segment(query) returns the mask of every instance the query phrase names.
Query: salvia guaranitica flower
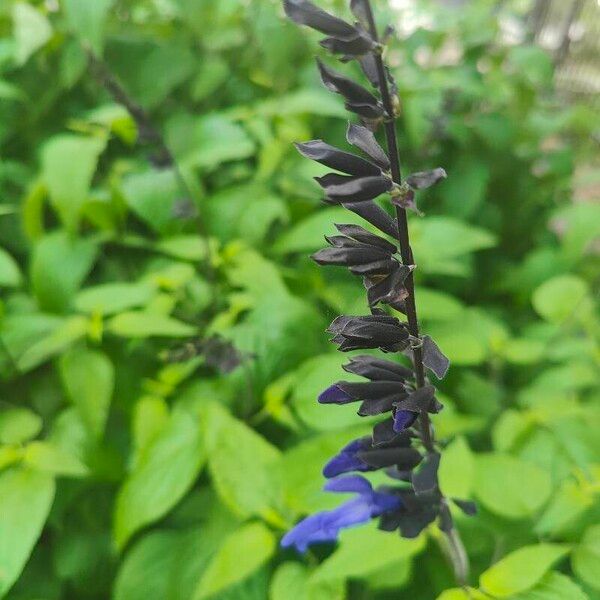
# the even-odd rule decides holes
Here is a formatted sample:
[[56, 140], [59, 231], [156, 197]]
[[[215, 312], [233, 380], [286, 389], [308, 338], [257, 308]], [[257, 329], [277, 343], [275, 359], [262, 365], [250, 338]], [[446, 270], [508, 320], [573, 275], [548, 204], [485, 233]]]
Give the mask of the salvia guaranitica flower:
[[[286, 15], [298, 24], [306, 25], [328, 36], [320, 44], [343, 61], [356, 60], [377, 94], [318, 60], [318, 66], [325, 88], [344, 97], [346, 108], [357, 115], [363, 125], [349, 124], [346, 139], [365, 156], [346, 151], [319, 140], [295, 144], [301, 154], [333, 170], [316, 180], [324, 191], [326, 203], [340, 205], [366, 219], [381, 235], [358, 225], [335, 224], [339, 235], [325, 237], [328, 246], [311, 256], [318, 264], [342, 266], [363, 279], [370, 315], [338, 316], [327, 329], [342, 353], [365, 349], [404, 354], [412, 359], [412, 369], [396, 361], [369, 355], [352, 356], [344, 369], [366, 381], [336, 381], [319, 395], [318, 402], [325, 404], [359, 403], [357, 413], [363, 417], [383, 416], [373, 427], [372, 435], [350, 441], [324, 465], [323, 473], [329, 480], [324, 490], [354, 492], [358, 496], [335, 509], [309, 516], [284, 536], [282, 544], [303, 551], [313, 542], [335, 541], [340, 530], [379, 517], [382, 531], [399, 531], [402, 536], [414, 537], [435, 520], [448, 537], [450, 550], [462, 559], [460, 540], [454, 527], [448, 499], [443, 496], [438, 484], [439, 453], [435, 444], [429, 415], [442, 409], [426, 376], [426, 368], [438, 378], [444, 378], [450, 363], [430, 336], [420, 335], [414, 296], [413, 261], [409, 240], [406, 209], [416, 210], [415, 191], [434, 185], [447, 176], [442, 168], [401, 177], [394, 120], [399, 103], [395, 82], [382, 57], [383, 47], [376, 30], [369, 0], [351, 0], [350, 7], [357, 22], [351, 24], [328, 13], [306, 0], [284, 0]], [[367, 473], [383, 468], [394, 483], [374, 490], [364, 476], [346, 476], [352, 472]], [[454, 560], [458, 583], [464, 584], [467, 576], [464, 560]], [[383, 124], [389, 156], [380, 146], [373, 132]], [[377, 202], [387, 195], [397, 214], [395, 221]], [[475, 506], [466, 500], [450, 499], [467, 514], [473, 514]], [[377, 306], [382, 304], [406, 315], [406, 322]], [[388, 27], [383, 41], [392, 31]]]
[[401, 498], [397, 495], [383, 492], [375, 491], [368, 480], [357, 475], [333, 479], [327, 482], [323, 489], [330, 491], [343, 493], [354, 492], [357, 496], [333, 510], [320, 512], [305, 519], [283, 537], [282, 542], [283, 547], [294, 546], [301, 552], [305, 551], [311, 542], [335, 541], [341, 529], [364, 523], [382, 514], [399, 509], [401, 505]]

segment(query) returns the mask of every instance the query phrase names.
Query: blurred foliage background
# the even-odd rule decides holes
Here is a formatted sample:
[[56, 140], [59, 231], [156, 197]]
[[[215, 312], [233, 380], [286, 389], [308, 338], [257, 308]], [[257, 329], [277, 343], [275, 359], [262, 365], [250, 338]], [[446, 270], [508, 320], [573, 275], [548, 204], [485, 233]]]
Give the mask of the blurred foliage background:
[[[322, 205], [313, 177], [322, 171], [295, 154], [291, 141], [322, 137], [342, 146], [347, 117], [340, 102], [320, 87], [313, 61], [316, 37], [284, 21], [280, 3], [270, 0], [2, 0], [0, 12], [0, 596], [15, 600], [101, 599], [130, 600], [252, 600], [433, 599], [455, 584], [432, 531], [411, 542], [369, 527], [345, 532], [338, 547], [317, 548], [305, 557], [277, 550], [280, 534], [301, 516], [332, 504], [320, 490], [322, 465], [338, 448], [368, 429], [350, 407], [316, 406], [317, 393], [340, 376], [342, 359], [328, 343], [324, 328], [338, 313], [365, 314], [364, 293], [345, 271], [318, 269], [308, 258], [336, 222], [356, 222], [355, 215]], [[481, 510], [476, 519], [457, 518], [472, 564], [472, 583], [503, 556], [538, 542], [564, 544], [543, 557], [518, 560], [481, 579], [492, 596], [537, 600], [600, 598], [600, 319], [595, 304], [600, 274], [600, 218], [598, 162], [598, 103], [569, 84], [557, 89], [552, 53], [536, 44], [529, 1], [374, 2], [382, 23], [395, 22], [398, 34], [388, 51], [403, 103], [398, 126], [406, 172], [444, 166], [450, 178], [419, 199], [426, 216], [410, 220], [416, 258], [417, 301], [424, 330], [433, 336], [453, 362], [441, 389], [446, 408], [434, 421], [445, 446], [440, 474], [446, 495], [475, 498]], [[110, 82], [119, 82], [162, 137], [176, 164], [165, 161], [162, 143], [109, 94]], [[230, 340], [241, 352], [241, 364], [228, 373], [226, 351], [198, 355], [202, 339]], [[493, 583], [524, 579], [528, 591], [515, 596]], [[596, 2], [588, 3], [581, 28], [600, 18]]]

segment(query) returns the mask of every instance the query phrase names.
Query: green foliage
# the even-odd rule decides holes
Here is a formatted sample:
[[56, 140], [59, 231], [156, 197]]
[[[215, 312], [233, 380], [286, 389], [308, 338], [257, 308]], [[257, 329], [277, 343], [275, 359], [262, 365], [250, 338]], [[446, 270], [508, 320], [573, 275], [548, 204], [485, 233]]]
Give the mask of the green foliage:
[[[319, 271], [305, 256], [321, 247], [334, 222], [360, 223], [352, 212], [323, 206], [313, 178], [324, 171], [296, 157], [291, 142], [321, 137], [343, 146], [345, 110], [316, 80], [307, 35], [283, 20], [279, 1], [204, 0], [7, 1], [0, 4], [0, 370], [0, 596], [8, 599], [225, 600], [467, 599], [437, 550], [434, 529], [409, 542], [367, 527], [345, 532], [337, 548], [320, 548], [306, 558], [278, 550], [279, 535], [305, 513], [332, 507], [332, 499], [321, 492], [323, 463], [344, 444], [368, 431], [368, 421], [357, 422], [355, 407], [316, 406], [316, 395], [335, 378], [350, 379], [327, 343], [324, 328], [338, 313], [364, 314], [367, 308], [355, 280], [335, 269]], [[599, 595], [600, 406], [597, 293], [600, 214], [588, 191], [598, 188], [589, 152], [598, 118], [589, 107], [564, 103], [553, 90], [551, 60], [530, 44], [507, 44], [490, 0], [477, 0], [456, 11], [418, 2], [427, 15], [427, 28], [405, 29], [389, 50], [403, 105], [398, 127], [405, 171], [443, 166], [449, 179], [417, 198], [428, 219], [411, 218], [419, 308], [423, 325], [453, 362], [440, 388], [446, 409], [436, 417], [436, 437], [445, 445], [439, 476], [447, 496], [477, 501], [480, 514], [469, 520], [451, 506], [471, 560], [470, 598], [509, 597], [515, 600], [579, 600]], [[157, 141], [112, 97], [88, 62], [87, 50], [102, 60], [164, 138], [177, 163], [159, 168]], [[233, 342], [243, 355], [242, 364], [227, 374], [197, 352], [196, 343], [214, 335]], [[523, 3], [508, 1], [500, 11], [521, 20]]]

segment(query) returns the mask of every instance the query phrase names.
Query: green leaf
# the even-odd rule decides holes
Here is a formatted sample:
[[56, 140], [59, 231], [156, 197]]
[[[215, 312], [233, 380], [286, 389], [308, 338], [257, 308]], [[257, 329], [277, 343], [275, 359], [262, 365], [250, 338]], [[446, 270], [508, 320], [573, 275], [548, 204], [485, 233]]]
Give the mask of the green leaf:
[[[182, 545], [182, 533], [174, 531], [155, 531], [144, 536], [129, 550], [117, 574], [114, 591], [114, 600], [162, 600], [168, 597], [170, 577], [175, 569], [180, 558], [178, 554]], [[202, 535], [197, 531], [195, 535]]]
[[552, 490], [550, 474], [537, 466], [509, 455], [497, 454], [477, 455], [475, 475], [474, 493], [484, 506], [493, 512], [501, 516], [512, 519], [524, 518], [532, 515], [539, 510], [548, 499]]
[[547, 543], [522, 547], [503, 558], [488, 569], [480, 577], [480, 585], [488, 593], [494, 596], [503, 598], [526, 591], [535, 586], [540, 581], [553, 565], [570, 551], [570, 546], [559, 544], [550, 544]]
[[200, 117], [182, 114], [175, 117], [168, 123], [167, 135], [169, 144], [175, 154], [185, 165], [210, 170], [227, 161], [244, 159], [253, 155], [255, 151], [255, 144], [243, 127], [223, 114], [219, 113], [212, 113]]
[[52, 312], [66, 312], [73, 300], [75, 294], [91, 269], [97, 255], [97, 246], [91, 239], [72, 238], [64, 231], [56, 231], [46, 235], [37, 241], [33, 249], [30, 271], [30, 275], [34, 293], [42, 309]]
[[74, 305], [77, 310], [86, 313], [97, 313], [103, 315], [111, 315], [132, 308], [146, 305], [152, 298], [156, 292], [155, 287], [148, 283], [107, 283], [89, 287], [82, 290], [75, 296]]
[[553, 278], [545, 282], [534, 291], [532, 298], [532, 302], [535, 309], [544, 319], [559, 324], [571, 316], [574, 316], [581, 307], [581, 303], [588, 293], [588, 286], [586, 282], [577, 276], [571, 275], [562, 275]]
[[4, 596], [19, 576], [32, 551], [41, 533], [54, 498], [55, 486], [53, 478], [47, 474], [23, 468], [12, 468], [0, 473], [0, 540], [0, 596]]
[[192, 235], [181, 235], [162, 240], [156, 245], [156, 249], [173, 257], [191, 261], [201, 261], [206, 259], [207, 253], [207, 242], [200, 236], [196, 234]]
[[260, 523], [252, 523], [243, 526], [228, 536], [216, 553], [203, 575], [193, 596], [193, 600], [200, 600], [211, 597], [232, 585], [243, 580], [254, 572], [270, 559], [275, 550], [275, 538], [271, 531]]
[[489, 600], [489, 596], [480, 592], [476, 589], [468, 587], [467, 591], [462, 588], [454, 588], [446, 590], [439, 595], [436, 600]]
[[52, 204], [58, 213], [64, 225], [70, 230], [76, 229], [80, 216], [81, 209], [89, 194], [92, 178], [96, 170], [98, 159], [106, 145], [106, 139], [97, 137], [95, 138], [69, 134], [64, 134], [53, 138], [42, 147], [42, 176], [47, 186]]
[[447, 213], [459, 217], [467, 218], [472, 216], [480, 207], [485, 198], [486, 189], [490, 175], [490, 168], [488, 164], [475, 156], [462, 153], [456, 164], [448, 169], [449, 177], [440, 188], [440, 194], [443, 200]]
[[12, 14], [15, 43], [15, 58], [18, 65], [22, 65], [26, 63], [30, 56], [40, 48], [45, 45], [52, 35], [52, 28], [47, 18], [39, 11], [30, 4], [23, 2], [18, 2], [13, 5]]
[[176, 200], [183, 195], [180, 183], [173, 169], [166, 169], [156, 170], [152, 169], [141, 173], [132, 174], [124, 179], [122, 191], [127, 204], [134, 213], [150, 228], [160, 233], [167, 233], [176, 229], [176, 221], [173, 207]]
[[62, 7], [66, 14], [68, 22], [70, 26], [78, 36], [82, 42], [87, 42], [96, 54], [102, 54], [104, 27], [107, 15], [114, 0], [95, 0], [92, 2], [82, 2], [79, 0], [62, 0]]
[[109, 407], [114, 385], [114, 368], [107, 356], [101, 352], [84, 348], [73, 348], [61, 356], [60, 363], [60, 373], [63, 384], [69, 397], [78, 410], [84, 423], [93, 436], [98, 437], [102, 436], [108, 415]]
[[555, 536], [563, 532], [570, 527], [589, 509], [594, 505], [594, 495], [589, 486], [578, 481], [566, 480], [561, 483], [558, 490], [554, 493], [548, 506], [536, 524], [535, 528], [536, 534], [545, 535], [551, 534]]
[[296, 562], [285, 562], [278, 567], [271, 581], [269, 596], [269, 600], [288, 600], [292, 598], [296, 600], [345, 600], [345, 582], [340, 580], [321, 582], [314, 582], [310, 580], [310, 571], [303, 565]]
[[26, 446], [23, 459], [25, 464], [29, 466], [33, 469], [57, 476], [76, 477], [83, 477], [89, 474], [88, 468], [75, 456], [64, 450], [57, 445], [44, 441], [35, 441], [30, 443]]
[[279, 450], [242, 422], [234, 418], [222, 407], [212, 402], [206, 409], [204, 424], [211, 477], [216, 490], [224, 503], [242, 517], [256, 515], [279, 522], [278, 512], [282, 502], [281, 457]]
[[341, 542], [337, 550], [318, 567], [313, 576], [313, 581], [318, 582], [364, 577], [385, 567], [396, 562], [404, 561], [422, 551], [426, 544], [424, 535], [414, 539], [401, 538], [379, 530], [373, 525], [350, 529], [341, 534]]
[[175, 409], [170, 420], [121, 487], [116, 501], [114, 525], [115, 542], [122, 549], [131, 536], [142, 527], [164, 516], [185, 494], [193, 484], [206, 459], [206, 450], [198, 418], [182, 410]]
[[464, 262], [464, 256], [473, 252], [493, 247], [496, 243], [496, 236], [484, 229], [463, 222], [454, 218], [442, 216], [436, 216], [421, 220], [412, 220], [411, 225], [411, 241], [418, 264], [419, 269], [428, 274], [444, 274], [460, 276], [465, 276], [469, 274], [468, 268]]
[[107, 328], [110, 332], [121, 337], [134, 338], [145, 338], [153, 336], [182, 337], [192, 337], [196, 332], [196, 328], [180, 321], [169, 316], [147, 311], [131, 311], [118, 314], [108, 321]]
[[596, 590], [600, 591], [600, 525], [593, 525], [586, 530], [581, 540], [580, 544], [576, 547], [572, 557], [572, 563], [573, 569], [579, 578]]
[[117, 74], [132, 98], [143, 107], [147, 109], [154, 108], [166, 99], [170, 93], [193, 73], [197, 60], [190, 46], [190, 41], [187, 36], [175, 35], [148, 36], [121, 36], [116, 40], [113, 36], [107, 55], [107, 61]]
[[88, 320], [80, 316], [73, 316], [62, 321], [52, 330], [38, 341], [29, 346], [17, 359], [17, 366], [22, 372], [26, 372], [36, 367], [56, 355], [60, 353], [85, 336], [88, 330]]
[[571, 579], [565, 575], [557, 572], [552, 571], [546, 574], [539, 582], [536, 586], [521, 594], [511, 596], [511, 600], [590, 600], [589, 596]]
[[168, 423], [169, 419], [169, 406], [163, 398], [153, 397], [144, 397], [137, 401], [134, 408], [132, 418], [133, 454], [132, 465], [135, 467], [149, 448], [151, 448], [154, 441]]
[[475, 458], [467, 443], [463, 437], [457, 437], [452, 443], [447, 446], [442, 454], [439, 470], [439, 478], [440, 488], [443, 492], [445, 496], [461, 499], [470, 497], [473, 483], [475, 468]]
[[448, 294], [435, 290], [419, 286], [417, 299], [419, 310], [419, 317], [426, 320], [444, 321], [459, 318], [464, 308], [460, 300]]
[[24, 407], [16, 407], [2, 410], [0, 413], [0, 443], [5, 444], [20, 444], [29, 440], [37, 436], [41, 430], [43, 424], [41, 417], [29, 409]]
[[8, 252], [2, 248], [0, 248], [0, 287], [18, 287], [21, 282], [21, 273], [18, 264]]

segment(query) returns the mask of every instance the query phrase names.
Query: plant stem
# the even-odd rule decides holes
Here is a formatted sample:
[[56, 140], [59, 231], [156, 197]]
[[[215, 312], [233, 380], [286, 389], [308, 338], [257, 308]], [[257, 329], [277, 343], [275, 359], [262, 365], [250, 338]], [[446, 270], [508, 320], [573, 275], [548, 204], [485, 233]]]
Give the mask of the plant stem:
[[[379, 88], [384, 108], [387, 115], [384, 125], [386, 141], [391, 167], [392, 180], [398, 184], [402, 184], [402, 177], [395, 125], [395, 115], [382, 56], [378, 51], [374, 55], [377, 71]], [[398, 239], [402, 261], [406, 265], [414, 265], [414, 260], [410, 242], [406, 210], [400, 206], [396, 205]], [[414, 288], [414, 279], [412, 271], [406, 279], [404, 284], [408, 293], [405, 303], [407, 320], [410, 333], [414, 338], [419, 338], [419, 330]], [[434, 452], [434, 447], [429, 416], [424, 410], [420, 415], [420, 425], [423, 444], [429, 453]], [[423, 387], [425, 383], [425, 377], [421, 346], [413, 347], [413, 363], [417, 387]], [[375, 41], [379, 39], [371, 7], [369, 0], [365, 0], [371, 35]]]
[[[396, 133], [394, 105], [391, 96], [381, 51], [373, 52], [377, 71], [379, 90], [386, 115], [384, 125], [387, 149], [390, 161], [392, 178], [395, 183], [402, 184], [401, 166]], [[447, 551], [457, 582], [460, 586], [466, 586], [469, 574], [469, 562], [458, 530], [453, 525], [445, 533]], [[398, 239], [402, 261], [406, 265], [415, 264], [410, 241], [406, 209], [395, 204], [397, 219]], [[412, 271], [404, 282], [408, 295], [405, 301], [406, 314], [410, 333], [414, 338], [419, 338], [419, 330], [414, 288], [414, 279]], [[435, 452], [433, 435], [428, 412], [422, 411], [419, 418], [422, 442], [429, 454]], [[413, 347], [413, 363], [417, 387], [423, 387], [425, 383], [425, 375], [421, 346]], [[375, 42], [379, 40], [370, 0], [364, 0], [371, 35]], [[451, 521], [450, 512], [446, 505], [448, 517]], [[447, 501], [442, 496], [442, 504]]]
[[[104, 61], [97, 56], [88, 48], [85, 49], [92, 72], [100, 83], [116, 102], [125, 108], [135, 122], [138, 129], [138, 135], [141, 142], [154, 144], [158, 150], [151, 162], [158, 167], [167, 167], [172, 169], [178, 182], [180, 189], [185, 195], [188, 201], [192, 202], [194, 194], [187, 182], [174, 156], [161, 133], [153, 124], [145, 109], [132, 98], [128, 94]], [[199, 235], [205, 247], [205, 268], [208, 279], [214, 283], [216, 276], [212, 262], [212, 252], [207, 229], [201, 214], [197, 213], [195, 219]], [[216, 303], [216, 285], [211, 285], [213, 298], [212, 305]], [[197, 208], [197, 202], [193, 205]]]

